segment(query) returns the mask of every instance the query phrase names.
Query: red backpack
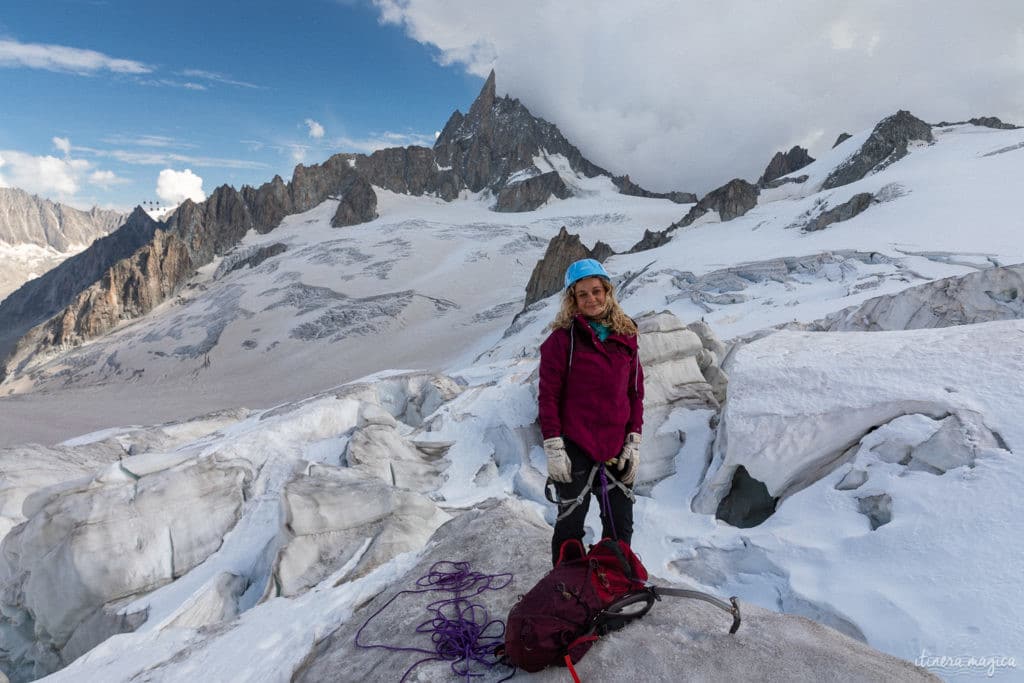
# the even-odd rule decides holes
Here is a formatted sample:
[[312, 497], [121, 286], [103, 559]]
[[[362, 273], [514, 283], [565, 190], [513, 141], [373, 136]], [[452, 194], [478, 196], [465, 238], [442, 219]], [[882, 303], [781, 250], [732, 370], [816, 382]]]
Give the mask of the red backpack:
[[[570, 667], [581, 659], [599, 636], [622, 627], [647, 613], [657, 596], [644, 588], [649, 574], [626, 542], [604, 538], [586, 554], [579, 540], [571, 539], [563, 543], [557, 565], [514, 605], [508, 616], [505, 635], [505, 655], [510, 663], [529, 672], [536, 672], [548, 666], [564, 663]], [[640, 610], [624, 611], [624, 606], [645, 602]]]

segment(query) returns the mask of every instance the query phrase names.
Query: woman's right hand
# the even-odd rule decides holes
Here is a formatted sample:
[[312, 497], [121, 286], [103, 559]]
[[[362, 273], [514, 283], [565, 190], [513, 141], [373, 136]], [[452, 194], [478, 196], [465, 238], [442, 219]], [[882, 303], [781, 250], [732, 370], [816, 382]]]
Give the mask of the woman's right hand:
[[549, 478], [556, 482], [563, 483], [569, 483], [571, 480], [571, 465], [569, 457], [565, 448], [564, 442], [561, 437], [556, 437], [544, 440], [543, 446], [548, 462], [548, 474]]

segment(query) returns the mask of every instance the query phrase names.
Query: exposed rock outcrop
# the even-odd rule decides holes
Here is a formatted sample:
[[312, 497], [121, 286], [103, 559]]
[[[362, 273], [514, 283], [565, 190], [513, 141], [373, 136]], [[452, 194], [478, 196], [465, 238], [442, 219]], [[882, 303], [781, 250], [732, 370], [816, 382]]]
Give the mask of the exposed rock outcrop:
[[841, 144], [848, 139], [852, 137], [852, 135], [846, 132], [842, 132], [844, 133], [840, 133], [833, 145], [832, 148], [834, 148]]
[[934, 142], [930, 125], [915, 117], [909, 111], [902, 110], [884, 119], [876, 125], [869, 137], [857, 152], [831, 172], [823, 184], [822, 189], [830, 189], [851, 183], [861, 179], [870, 173], [878, 171], [899, 160], [908, 153], [908, 145], [912, 141]]
[[612, 181], [618, 187], [621, 194], [648, 198], [667, 199], [675, 203], [684, 204], [694, 203], [698, 201], [698, 197], [694, 194], [689, 192], [674, 191], [666, 193], [659, 193], [648, 191], [631, 181], [629, 175], [613, 177]]
[[[818, 680], [833, 677], [843, 680], [936, 681], [935, 677], [907, 662], [877, 651], [830, 628], [804, 618], [781, 614], [743, 603], [743, 624], [736, 635], [728, 635], [729, 618], [715, 608], [695, 601], [668, 598], [657, 603], [648, 616], [601, 639], [576, 666], [582, 677], [597, 680], [677, 680], [683, 667], [691, 680]], [[550, 527], [524, 504], [509, 500], [463, 514], [437, 530], [423, 557], [390, 587], [359, 608], [351, 618], [319, 642], [292, 679], [297, 683], [360, 678], [390, 680], [422, 658], [409, 675], [412, 680], [444, 680], [452, 676], [452, 661], [393, 650], [359, 648], [355, 643], [356, 632], [373, 617], [361, 634], [361, 642], [395, 646], [433, 648], [429, 633], [416, 633], [418, 625], [430, 616], [426, 605], [439, 599], [436, 593], [397, 595], [427, 574], [435, 564], [456, 557], [470, 564], [472, 571], [491, 575], [515, 569], [509, 585], [500, 590], [483, 590], [472, 599], [489, 618], [499, 618], [551, 568], [544, 553], [536, 552], [550, 540]], [[467, 672], [488, 676], [481, 680], [497, 680], [511, 672], [501, 667], [489, 671], [466, 660]], [[531, 680], [547, 682], [564, 680], [564, 670], [554, 667], [531, 675]], [[654, 643], [673, 656], [640, 656], [644, 643]]]
[[875, 199], [871, 193], [858, 193], [849, 200], [818, 215], [804, 227], [804, 231], [809, 232], [821, 230], [835, 223], [851, 219], [868, 208]]
[[464, 187], [473, 192], [489, 188], [496, 192], [514, 174], [532, 168], [534, 157], [545, 155], [562, 155], [567, 159], [573, 171], [587, 177], [611, 174], [584, 158], [577, 148], [568, 142], [554, 124], [533, 116], [519, 100], [496, 95], [495, 76], [493, 70], [466, 116], [456, 111], [448, 121], [434, 145], [435, 162], [439, 168], [450, 168]]
[[684, 218], [662, 231], [646, 231], [642, 239], [627, 252], [634, 253], [663, 245], [669, 241], [671, 233], [679, 228], [689, 226], [710, 211], [716, 211], [721, 221], [724, 222], [743, 215], [757, 204], [757, 199], [761, 189], [757, 186], [737, 178], [710, 192], [688, 211]]
[[524, 308], [563, 289], [565, 270], [574, 262], [581, 259], [592, 258], [603, 262], [610, 254], [610, 247], [599, 242], [592, 251], [581, 242], [578, 234], [569, 234], [564, 226], [550, 242], [544, 255], [536, 264], [527, 285]]
[[1016, 125], [1004, 122], [997, 117], [991, 116], [984, 116], [972, 118], [966, 121], [950, 122], [943, 121], [933, 125], [937, 127], [943, 127], [956, 125], [971, 124], [984, 127], [1006, 130], [1020, 129], [1022, 127]]
[[769, 163], [758, 182], [758, 186], [762, 188], [767, 187], [769, 183], [781, 177], [794, 172], [808, 165], [814, 161], [806, 149], [799, 146], [794, 146], [787, 152], [777, 152]]
[[498, 193], [495, 210], [502, 212], [514, 212], [531, 211], [541, 206], [553, 196], [562, 199], [568, 198], [572, 193], [555, 170], [504, 186]]
[[[39, 278], [27, 282], [0, 303], [0, 359], [5, 358], [20, 338], [33, 327], [57, 314], [74, 301], [80, 292], [99, 280], [119, 260], [129, 257], [141, 247], [151, 241], [160, 224], [152, 220], [141, 207], [135, 210], [124, 224], [113, 233], [98, 239], [87, 249], [73, 256]], [[4, 370], [0, 364], [0, 381], [4, 376]]]

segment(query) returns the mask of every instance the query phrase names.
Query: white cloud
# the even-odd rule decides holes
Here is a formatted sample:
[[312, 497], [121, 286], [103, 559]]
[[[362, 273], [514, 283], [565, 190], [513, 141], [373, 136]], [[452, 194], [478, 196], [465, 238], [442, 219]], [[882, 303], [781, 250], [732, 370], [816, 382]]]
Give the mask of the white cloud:
[[308, 151], [308, 147], [302, 145], [295, 144], [287, 146], [290, 153], [291, 160], [295, 163], [301, 163], [305, 158]]
[[322, 139], [325, 134], [325, 129], [320, 123], [308, 117], [304, 122], [308, 129], [308, 134], [310, 138], [317, 139]]
[[157, 196], [167, 204], [177, 205], [186, 199], [190, 199], [197, 203], [205, 200], [206, 196], [202, 189], [202, 178], [196, 175], [189, 169], [178, 171], [169, 168], [161, 171], [158, 176], [156, 191]]
[[55, 148], [62, 152], [66, 157], [70, 155], [71, 151], [71, 144], [69, 138], [55, 137], [52, 138], [52, 142]]
[[[201, 167], [244, 169], [253, 169], [257, 170], [269, 168], [268, 164], [251, 160], [201, 156], [157, 151], [133, 151], [121, 149], [102, 149], [89, 147], [77, 146], [76, 150], [100, 157], [108, 157], [124, 163], [139, 165], [159, 165], [166, 166], [186, 164]], [[133, 144], [126, 140], [125, 144]], [[179, 145], [184, 147], [189, 145]]]
[[634, 180], [653, 190], [707, 191], [736, 176], [756, 180], [773, 154], [824, 131], [811, 155], [824, 153], [840, 132], [865, 130], [898, 109], [907, 109], [925, 121], [960, 120], [979, 115], [994, 115], [1024, 124], [1024, 31], [1024, 2], [934, 0], [924, 16], [918, 3], [893, 3], [886, 0], [837, 0], [827, 2], [753, 3], [736, 0], [698, 0], [681, 4], [657, 0], [569, 2], [481, 0], [374, 0], [382, 20], [399, 25], [414, 39], [437, 48], [441, 64], [456, 64], [481, 77], [496, 67], [498, 92], [519, 98], [535, 114], [555, 123], [588, 158], [615, 173], [629, 173]]
[[129, 180], [118, 176], [112, 171], [108, 170], [97, 170], [90, 174], [88, 178], [90, 184], [106, 189], [116, 185], [125, 184], [130, 182]]
[[[218, 83], [253, 89], [265, 89], [261, 86], [234, 79], [219, 73], [196, 69], [187, 69], [180, 74], [187, 77], [199, 78]], [[201, 89], [205, 89], [205, 86], [200, 86]]]
[[49, 155], [37, 156], [14, 150], [2, 150], [5, 174], [3, 182], [8, 186], [12, 186], [47, 198], [63, 200], [71, 199], [78, 191], [83, 177], [92, 166], [89, 162], [81, 159], [59, 158]]
[[404, 133], [385, 132], [381, 133], [371, 133], [368, 137], [359, 139], [344, 136], [332, 139], [330, 143], [331, 147], [341, 151], [369, 153], [378, 150], [393, 147], [401, 147], [414, 145], [432, 147], [439, 132], [432, 135], [427, 135], [412, 133]]
[[82, 74], [91, 74], [103, 71], [132, 74], [142, 74], [152, 72], [153, 68], [141, 62], [133, 60], [115, 58], [96, 51], [52, 44], [24, 43], [9, 39], [0, 39], [0, 67], [22, 67]]
[[125, 144], [132, 145], [164, 148], [169, 147], [197, 147], [193, 144], [179, 142], [172, 138], [165, 136], [147, 134], [137, 135], [111, 134], [103, 138], [103, 142], [116, 145], [121, 145]]

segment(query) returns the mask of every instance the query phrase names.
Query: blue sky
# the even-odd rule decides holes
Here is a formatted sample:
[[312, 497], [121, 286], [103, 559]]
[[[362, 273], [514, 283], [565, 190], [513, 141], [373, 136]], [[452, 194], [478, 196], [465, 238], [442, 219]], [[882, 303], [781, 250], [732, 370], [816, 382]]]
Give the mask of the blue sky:
[[4, 0], [0, 12], [0, 182], [80, 206], [97, 204], [127, 209], [141, 201], [210, 192], [221, 183], [259, 185], [277, 174], [289, 179], [296, 162], [319, 163], [335, 152], [430, 143], [454, 109], [467, 110], [491, 68], [496, 68], [498, 93], [516, 96], [536, 115], [553, 122], [590, 160], [651, 190], [706, 192], [735, 177], [756, 180], [774, 152], [800, 144], [815, 156], [826, 152], [840, 133], [868, 130], [886, 116], [904, 108], [930, 123], [990, 115], [1024, 125], [1024, 3], [1016, 0], [828, 0], [516, 0], [245, 0], [176, 0]]
[[483, 78], [437, 62], [437, 50], [407, 37], [399, 26], [383, 23], [372, 4], [326, 0], [221, 2], [189, 0], [166, 3], [109, 0], [4, 0], [0, 21], [0, 159], [0, 177], [5, 183], [84, 206], [95, 204], [129, 207], [144, 201], [157, 201], [157, 175], [167, 169], [200, 177], [206, 195], [221, 183], [258, 185], [279, 173], [288, 180], [296, 162], [318, 163], [336, 151], [364, 151], [385, 146], [430, 143], [455, 108], [466, 109], [481, 87]]

